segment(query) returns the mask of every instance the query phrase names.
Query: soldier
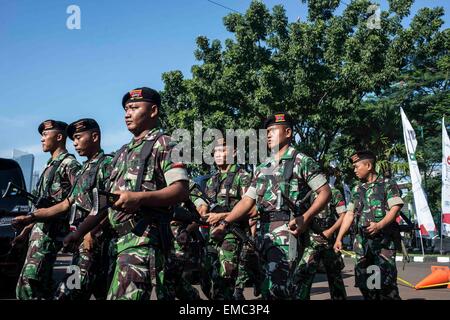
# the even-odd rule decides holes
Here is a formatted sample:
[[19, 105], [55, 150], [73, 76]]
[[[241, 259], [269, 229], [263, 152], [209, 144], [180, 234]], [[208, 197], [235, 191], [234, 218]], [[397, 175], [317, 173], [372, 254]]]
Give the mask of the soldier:
[[[16, 293], [18, 299], [50, 299], [53, 292], [52, 274], [58, 251], [62, 248], [62, 239], [69, 232], [68, 211], [58, 217], [45, 219], [40, 222], [34, 223], [35, 213], [25, 216], [16, 217], [13, 223], [17, 225], [29, 225], [24, 229], [31, 231], [26, 259], [17, 284]], [[67, 124], [61, 121], [47, 120], [40, 124], [38, 130], [41, 135], [41, 139], [43, 151], [51, 153], [51, 157], [48, 161], [46, 167], [41, 175], [37, 186], [36, 195], [43, 198], [47, 198], [57, 202], [64, 200], [68, 195], [73, 185], [80, 166], [75, 157], [67, 152], [66, 145], [66, 132]]]
[[[171, 248], [171, 236], [170, 223], [172, 215], [171, 207], [188, 199], [188, 178], [185, 166], [181, 163], [174, 163], [171, 156], [172, 149], [169, 137], [158, 130], [157, 123], [161, 110], [161, 100], [158, 92], [146, 87], [131, 90], [123, 96], [122, 105], [125, 111], [125, 122], [128, 129], [134, 136], [130, 143], [126, 144], [116, 153], [112, 163], [113, 169], [110, 176], [109, 191], [119, 194], [119, 198], [108, 211], [109, 220], [116, 237], [115, 246], [117, 255], [114, 274], [108, 293], [107, 299], [150, 300], [152, 288], [156, 283], [156, 272], [163, 269], [164, 261]], [[103, 214], [89, 217], [72, 233], [65, 240], [65, 245], [70, 246], [77, 242], [103, 218]]]
[[[334, 246], [335, 250], [340, 251], [342, 247], [342, 239], [352, 224], [356, 212], [356, 222], [357, 232], [354, 244], [354, 251], [356, 255], [355, 274], [355, 281], [365, 300], [391, 299], [400, 300], [397, 284], [397, 272], [395, 258], [395, 240], [399, 231], [395, 229], [396, 224], [395, 220], [403, 205], [399, 189], [394, 181], [383, 177], [375, 171], [376, 157], [371, 151], [361, 151], [351, 155], [350, 160], [354, 167], [354, 171], [357, 177], [361, 182], [352, 189], [352, 198], [349, 204]], [[368, 281], [371, 275], [368, 268], [374, 266], [379, 268], [377, 275], [381, 277], [379, 288], [373, 287], [374, 283]]]
[[[204, 245], [204, 240], [199, 230], [199, 226], [195, 223], [189, 223], [185, 221], [174, 221], [171, 222], [171, 227], [174, 238], [172, 251], [164, 267], [164, 272], [160, 272], [160, 279], [157, 292], [158, 300], [173, 300], [177, 298], [181, 300], [199, 300], [200, 298], [198, 291], [189, 281], [193, 279], [187, 279], [187, 273], [193, 269], [197, 269], [200, 263], [201, 255]], [[202, 195], [196, 183], [191, 179], [189, 183], [190, 199], [199, 211], [202, 206], [207, 206], [207, 203], [202, 199]]]
[[[269, 117], [265, 122], [264, 126], [267, 130], [268, 146], [272, 153], [271, 157], [257, 168], [250, 187], [243, 198], [213, 232], [214, 237], [222, 237], [224, 231], [229, 223], [246, 215], [255, 203], [260, 217], [260, 223], [258, 233], [258, 243], [264, 276], [261, 292], [264, 299], [288, 299], [292, 298], [292, 292], [290, 280], [294, 266], [289, 254], [289, 233], [296, 237], [307, 230], [308, 225], [313, 217], [318, 214], [330, 199], [331, 193], [325, 176], [320, 172], [318, 164], [312, 159], [303, 154], [296, 151], [290, 144], [293, 137], [293, 121], [286, 113], [280, 112]], [[291, 219], [291, 211], [288, 206], [289, 203], [294, 203], [305, 196], [311, 189], [317, 193], [317, 197], [308, 210], [301, 215]], [[291, 249], [297, 250], [297, 243], [294, 239]]]
[[[236, 279], [235, 288], [233, 296], [234, 300], [245, 300], [243, 293], [245, 288], [249, 282], [253, 284], [254, 290], [254, 295], [259, 297], [260, 293], [260, 289], [261, 275], [259, 268], [259, 260], [257, 252], [252, 247], [247, 244], [243, 244], [239, 259], [238, 271], [238, 275]], [[254, 240], [256, 234], [257, 218], [253, 215], [257, 214], [255, 206], [250, 213], [249, 225], [249, 229], [247, 233], [247, 236]]]
[[[205, 193], [210, 201], [209, 212], [207, 222], [212, 226], [218, 225], [219, 221], [225, 218], [237, 202], [242, 198], [249, 186], [251, 181], [251, 174], [247, 172], [244, 168], [234, 163], [227, 163], [227, 155], [233, 153], [232, 159], [236, 158], [237, 139], [234, 137], [234, 149], [228, 144], [225, 139], [221, 138], [215, 140], [214, 153], [214, 160], [218, 171], [207, 180], [205, 189]], [[209, 277], [212, 286], [210, 298], [214, 300], [232, 300], [235, 286], [235, 280], [238, 275], [239, 256], [241, 251], [242, 245], [235, 235], [228, 233], [221, 242], [210, 238], [208, 243], [216, 251], [208, 250], [206, 257], [208, 261], [206, 266], [211, 267]], [[246, 220], [240, 223], [241, 230], [248, 230], [248, 221]]]
[[[339, 228], [342, 222], [346, 208], [344, 199], [341, 192], [334, 187], [330, 186], [332, 195], [331, 200], [327, 206], [318, 215], [313, 218], [314, 232], [310, 228], [302, 239], [303, 254], [295, 272], [294, 285], [296, 291], [295, 298], [302, 300], [310, 300], [310, 295], [311, 287], [320, 262], [323, 262], [329, 285], [331, 300], [346, 300], [346, 293], [341, 271], [344, 267], [342, 258], [339, 253], [336, 253], [333, 248], [335, 233]], [[311, 194], [311, 202], [317, 197], [316, 193]]]

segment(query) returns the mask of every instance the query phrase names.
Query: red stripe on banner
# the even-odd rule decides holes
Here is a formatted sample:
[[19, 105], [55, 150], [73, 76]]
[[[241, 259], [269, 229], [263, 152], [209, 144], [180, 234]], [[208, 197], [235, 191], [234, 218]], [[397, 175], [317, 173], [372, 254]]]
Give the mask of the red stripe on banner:
[[425, 228], [424, 225], [420, 225], [420, 231], [423, 237], [424, 236], [429, 236], [429, 234]]
[[450, 224], [450, 213], [444, 213], [442, 219], [443, 223], [448, 224]]

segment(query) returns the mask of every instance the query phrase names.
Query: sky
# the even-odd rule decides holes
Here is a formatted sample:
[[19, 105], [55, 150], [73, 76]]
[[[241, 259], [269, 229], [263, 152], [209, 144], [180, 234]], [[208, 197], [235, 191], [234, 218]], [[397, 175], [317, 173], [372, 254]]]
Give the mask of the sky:
[[[248, 8], [251, 0], [169, 0], [161, 1], [139, 0], [117, 1], [95, 0], [0, 0], [0, 112], [0, 157], [12, 157], [13, 148], [35, 154], [35, 170], [41, 171], [50, 155], [41, 151], [40, 137], [36, 129], [42, 121], [48, 119], [62, 120], [68, 123], [87, 117], [95, 118], [101, 126], [103, 148], [107, 153], [116, 150], [131, 139], [131, 134], [126, 130], [121, 102], [122, 97], [128, 90], [142, 86], [148, 86], [159, 90], [163, 89], [161, 73], [173, 70], [181, 70], [186, 77], [190, 77], [191, 66], [197, 63], [193, 55], [196, 37], [202, 35], [222, 41], [233, 36], [223, 27], [222, 18], [230, 12], [225, 6], [242, 13]], [[307, 8], [300, 0], [262, 1], [270, 8], [277, 4], [284, 4], [289, 21], [306, 20]], [[429, 1], [419, 0], [413, 5], [411, 17], [420, 8], [442, 6], [446, 9], [444, 28], [449, 28], [450, 1], [444, 0]], [[71, 13], [66, 12], [69, 5], [78, 5], [81, 13], [81, 29], [69, 30], [65, 24]], [[382, 10], [389, 8], [385, 0], [379, 2]], [[76, 155], [71, 143], [68, 139], [68, 150]], [[342, 2], [339, 12], [347, 5], [348, 0]], [[404, 24], [408, 25], [410, 18], [405, 18]]]

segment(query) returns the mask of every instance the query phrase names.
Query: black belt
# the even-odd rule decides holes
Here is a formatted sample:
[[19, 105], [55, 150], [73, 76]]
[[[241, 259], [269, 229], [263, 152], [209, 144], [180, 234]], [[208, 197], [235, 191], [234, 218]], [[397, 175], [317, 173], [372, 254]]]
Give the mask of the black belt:
[[278, 211], [272, 211], [260, 212], [260, 222], [265, 223], [279, 221], [290, 221], [290, 217], [291, 217], [290, 211], [284, 210], [280, 210]]

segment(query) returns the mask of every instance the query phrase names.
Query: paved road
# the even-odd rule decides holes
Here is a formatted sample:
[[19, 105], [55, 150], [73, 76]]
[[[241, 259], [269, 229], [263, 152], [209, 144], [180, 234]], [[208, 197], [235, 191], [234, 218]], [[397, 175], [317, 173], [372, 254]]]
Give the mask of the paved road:
[[[450, 300], [450, 289], [444, 288], [437, 288], [422, 290], [415, 290], [399, 282], [400, 297], [405, 300]], [[450, 265], [447, 263], [411, 262], [406, 265], [402, 271], [403, 263], [397, 263], [398, 272], [398, 276], [414, 285], [430, 273], [432, 265]], [[349, 258], [344, 258], [345, 263], [345, 267], [343, 271], [344, 280], [349, 300], [362, 300], [359, 290], [354, 287], [353, 265], [353, 259]], [[318, 274], [315, 279], [312, 289], [311, 300], [326, 300], [330, 299], [326, 277], [324, 274]], [[58, 260], [58, 264], [55, 268], [55, 274], [56, 278], [61, 278], [64, 274], [67, 265], [70, 261], [70, 257], [66, 256], [61, 256]], [[255, 299], [252, 288], [247, 288], [244, 293], [247, 299]], [[202, 298], [206, 299], [204, 295], [201, 293]], [[154, 293], [152, 298], [155, 299]]]

